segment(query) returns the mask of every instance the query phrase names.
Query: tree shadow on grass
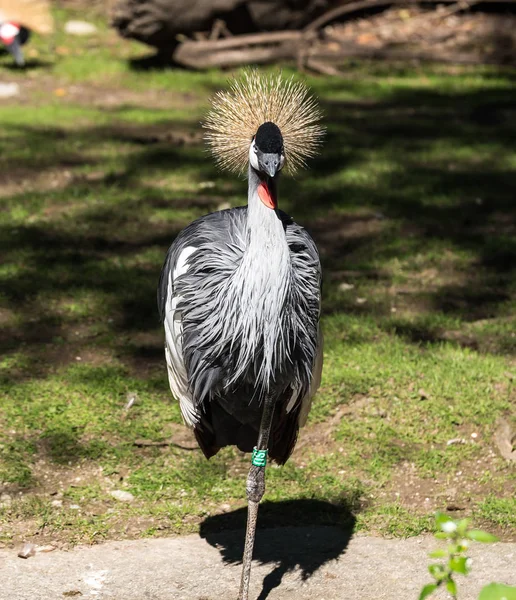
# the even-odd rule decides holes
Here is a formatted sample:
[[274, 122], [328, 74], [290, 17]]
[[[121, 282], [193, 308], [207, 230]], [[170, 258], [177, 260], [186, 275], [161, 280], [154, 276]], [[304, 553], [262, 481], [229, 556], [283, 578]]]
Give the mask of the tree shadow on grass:
[[[515, 182], [512, 144], [516, 134], [513, 85], [455, 93], [420, 89], [397, 90], [383, 101], [347, 102], [328, 100], [348, 83], [328, 78], [322, 96], [329, 133], [319, 158], [298, 179], [281, 181], [281, 201], [297, 221], [311, 229], [321, 250], [326, 286], [325, 313], [352, 313], [380, 318], [389, 317], [389, 305], [360, 304], [332, 293], [351, 270], [357, 286], [371, 282], [373, 273], [379, 286], [386, 288], [393, 282], [382, 266], [397, 258], [416, 261], [423, 253], [466, 253], [472, 258], [454, 281], [445, 281], [424, 292], [434, 313], [455, 316], [465, 322], [499, 317], [512, 298], [516, 252]], [[105, 313], [91, 315], [91, 320], [103, 321], [105, 334], [91, 333], [90, 345], [116, 352], [123, 361], [162, 365], [162, 343], [155, 301], [156, 282], [168, 245], [193, 216], [213, 211], [228, 196], [240, 196], [245, 204], [245, 182], [217, 172], [198, 139], [180, 135], [165, 138], [158, 133], [190, 131], [195, 125], [166, 119], [166, 112], [151, 125], [131, 123], [126, 132], [121, 125], [87, 127], [71, 132], [64, 127], [8, 126], [16, 136], [15, 147], [5, 138], [3, 169], [13, 179], [18, 168], [23, 180], [52, 170], [81, 168], [100, 169], [100, 176], [90, 180], [81, 174], [73, 175], [60, 191], [18, 192], [8, 198], [11, 205], [40, 206], [50, 193], [56, 202], [43, 220], [0, 227], [0, 249], [14, 267], [3, 283], [5, 306], [16, 317], [3, 329], [7, 350], [24, 354], [33, 368], [9, 374], [11, 381], [43, 375], [58, 365], [75, 360], [76, 353], [66, 335], [86, 318], [66, 316], [46, 298], [54, 294], [55, 302], [73, 300], [75, 296], [98, 295]], [[215, 182], [215, 187], [186, 192], [163, 192], [158, 178], [177, 175], [183, 176], [192, 190], [198, 182]], [[419, 324], [409, 332], [400, 322], [394, 332], [416, 343], [444, 339], [432, 327]], [[95, 149], [109, 143], [121, 144], [124, 150], [113, 169], [106, 170]], [[389, 167], [367, 176], [367, 167], [390, 160]], [[70, 220], [60, 216], [75, 205], [79, 206]], [[24, 156], [9, 157], [20, 148], [31, 148]], [[357, 171], [357, 177], [341, 179], [339, 174]], [[115, 121], [125, 113], [111, 110]], [[143, 339], [151, 330], [156, 336]], [[152, 258], [140, 258], [151, 251]]]
[[[334, 504], [319, 500], [301, 499], [281, 502], [264, 502], [260, 506], [256, 542], [252, 559], [262, 564], [273, 564], [275, 568], [264, 578], [261, 592], [257, 600], [265, 600], [271, 591], [280, 585], [284, 575], [299, 568], [303, 582], [309, 579], [319, 568], [342, 555], [351, 539], [355, 520], [348, 503]], [[234, 564], [241, 562], [243, 552], [247, 509], [239, 509], [233, 512], [209, 517], [201, 524], [200, 535], [211, 545], [217, 548], [225, 563]]]
[[48, 458], [57, 464], [66, 465], [80, 461], [82, 459], [87, 459], [96, 460], [105, 454], [108, 445], [103, 440], [90, 440], [86, 442], [79, 442], [80, 431], [77, 431], [77, 427], [70, 430], [53, 430], [47, 431], [40, 441]]
[[[453, 281], [443, 281], [424, 292], [435, 313], [459, 318], [465, 322], [496, 318], [503, 315], [514, 296], [514, 271], [516, 263], [516, 182], [512, 140], [516, 136], [513, 84], [501, 88], [461, 92], [422, 90], [397, 90], [386, 102], [326, 102], [325, 107], [329, 129], [328, 143], [310, 171], [309, 194], [296, 192], [296, 205], [308, 221], [323, 252], [324, 264], [330, 272], [346, 274], [350, 269], [361, 270], [366, 277], [380, 265], [396, 259], [415, 261], [426, 254], [436, 263], [447, 255], [466, 256]], [[366, 169], [360, 165], [370, 165], [370, 181], [362, 176], [355, 181], [329, 183], [338, 171]], [[346, 311], [388, 317], [390, 307], [356, 306], [345, 304]], [[415, 330], [411, 341], [427, 341], [434, 337], [428, 330], [419, 339]], [[330, 313], [342, 310], [338, 301], [325, 307]], [[381, 164], [388, 159], [390, 168], [378, 171], [375, 162]], [[334, 82], [329, 88], [338, 91]], [[326, 210], [329, 218], [320, 217]]]
[[[70, 134], [58, 127], [12, 127], [33, 151], [16, 159], [4, 156], [9, 182], [27, 179], [57, 168], [87, 167], [101, 170], [91, 181], [82, 173], [56, 189], [27, 194], [23, 191], [9, 198], [10, 206], [38, 206], [51, 197], [54, 205], [43, 222], [7, 223], [0, 227], [0, 250], [8, 258], [14, 271], [7, 276], [3, 300], [5, 308], [17, 316], [15, 323], [4, 326], [1, 339], [7, 351], [22, 351], [33, 367], [32, 373], [15, 371], [6, 374], [12, 382], [43, 375], [55, 366], [73, 360], [71, 344], [62, 344], [74, 323], [85, 319], [67, 319], [55, 301], [73, 302], [84, 294], [103, 297], [112, 312], [102, 317], [97, 308], [88, 321], [109, 321], [109, 330], [119, 338], [106, 343], [121, 350], [134, 348], [136, 358], [151, 359], [156, 363], [163, 358], [162, 344], [144, 348], [142, 352], [128, 340], [133, 334], [157, 329], [159, 322], [156, 306], [156, 290], [161, 264], [167, 248], [180, 230], [190, 219], [179, 220], [174, 213], [193, 210], [208, 212], [214, 209], [218, 197], [204, 193], [190, 199], [187, 194], [170, 196], [138, 180], [142, 175], [191, 168], [197, 176], [197, 152], [184, 147], [191, 142], [185, 139], [161, 141], [149, 135], [149, 127], [130, 127], [130, 133], [139, 132], [138, 138], [121, 138], [121, 125], [89, 128], [74, 133], [75, 143], [86, 148], [113, 141], [134, 148], [136, 156], [127, 157], [120, 169], [103, 171], [103, 160], [70, 150]], [[149, 268], [149, 260], [134, 258], [158, 247], [160, 258]], [[170, 221], [152, 218], [158, 210], [172, 214]], [[178, 124], [168, 121], [161, 124], [164, 129], [185, 130]], [[71, 219], [66, 218], [67, 206], [73, 210], [74, 205], [81, 207]], [[100, 349], [103, 345], [102, 335], [92, 340]], [[150, 139], [149, 145], [141, 146], [142, 138]]]

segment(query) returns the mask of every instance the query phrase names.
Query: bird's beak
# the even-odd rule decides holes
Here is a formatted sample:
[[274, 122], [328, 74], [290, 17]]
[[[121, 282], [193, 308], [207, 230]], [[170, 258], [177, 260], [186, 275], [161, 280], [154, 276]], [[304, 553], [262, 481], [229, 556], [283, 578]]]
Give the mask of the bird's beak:
[[274, 178], [280, 169], [281, 159], [280, 155], [273, 153], [264, 153], [261, 157], [261, 165], [266, 175], [272, 178]]
[[274, 178], [277, 172], [277, 168], [274, 166], [267, 166], [266, 169], [266, 173], [270, 178]]
[[20, 41], [17, 35], [11, 43], [6, 46], [8, 50], [13, 57], [15, 61], [18, 66], [23, 66], [25, 63], [23, 54]]

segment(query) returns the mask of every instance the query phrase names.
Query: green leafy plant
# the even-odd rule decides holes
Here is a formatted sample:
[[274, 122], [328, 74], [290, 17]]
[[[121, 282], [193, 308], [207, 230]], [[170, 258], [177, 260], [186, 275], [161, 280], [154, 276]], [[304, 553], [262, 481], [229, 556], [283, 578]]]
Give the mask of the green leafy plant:
[[[439, 549], [428, 554], [431, 558], [443, 560], [429, 565], [429, 571], [435, 581], [424, 586], [419, 594], [419, 600], [424, 600], [440, 587], [445, 587], [454, 600], [458, 599], [457, 584], [455, 578], [456, 574], [469, 575], [471, 561], [466, 554], [470, 541], [489, 543], [497, 541], [496, 537], [484, 531], [469, 528], [471, 519], [463, 519], [459, 521], [455, 521], [443, 513], [436, 513], [436, 523], [439, 530], [435, 535], [436, 538], [448, 541], [447, 549]], [[498, 583], [491, 583], [483, 588], [480, 593], [479, 600], [516, 600], [516, 588]]]

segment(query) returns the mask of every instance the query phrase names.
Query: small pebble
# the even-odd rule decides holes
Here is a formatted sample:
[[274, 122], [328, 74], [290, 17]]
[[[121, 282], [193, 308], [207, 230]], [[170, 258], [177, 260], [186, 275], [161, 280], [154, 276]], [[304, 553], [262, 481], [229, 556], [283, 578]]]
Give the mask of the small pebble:
[[16, 83], [0, 83], [0, 98], [6, 98], [13, 97], [19, 95], [20, 91], [19, 85]]
[[134, 500], [134, 496], [129, 492], [121, 490], [115, 490], [111, 492], [110, 491], [110, 495], [117, 500], [121, 502], [126, 502], [130, 503]]
[[354, 289], [355, 286], [356, 285], [344, 282], [338, 286], [339, 291], [344, 291], [342, 292], [348, 291]]
[[27, 543], [26, 542], [18, 553], [18, 557], [25, 559], [30, 558], [28, 557], [34, 556], [36, 549], [35, 545], [32, 543]]
[[12, 503], [12, 497], [7, 493], [2, 493], [0, 496], [0, 507], [9, 507]]
[[36, 546], [35, 551], [35, 552], [40, 553], [47, 553], [56, 550], [56, 546], [49, 544], [48, 545]]
[[91, 35], [97, 32], [96, 26], [90, 23], [84, 21], [76, 20], [72, 20], [67, 22], [66, 23], [64, 29], [67, 34], [74, 35], [82, 36], [87, 35]]

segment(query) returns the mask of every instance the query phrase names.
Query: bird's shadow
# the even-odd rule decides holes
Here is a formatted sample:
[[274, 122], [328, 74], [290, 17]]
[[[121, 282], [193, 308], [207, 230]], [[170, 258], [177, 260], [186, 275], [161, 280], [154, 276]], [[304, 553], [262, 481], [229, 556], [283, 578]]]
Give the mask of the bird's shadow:
[[[346, 503], [336, 504], [318, 500], [301, 499], [292, 501], [274, 502], [264, 502], [260, 508], [253, 559], [263, 564], [273, 563], [276, 567], [264, 578], [261, 592], [257, 600], [265, 600], [273, 589], [280, 586], [283, 576], [289, 572], [299, 568], [302, 581], [306, 580], [323, 565], [339, 557], [345, 550], [351, 538], [355, 519]], [[211, 545], [218, 549], [225, 563], [233, 564], [240, 563], [242, 559], [247, 511], [246, 507], [232, 512], [208, 517], [201, 523], [200, 534]]]
[[[27, 59], [23, 65], [17, 65], [14, 60], [10, 60], [6, 62], [1, 65], [4, 70], [8, 71], [17, 72], [21, 72], [32, 69], [47, 69], [53, 66], [53, 63], [47, 60], [35, 59], [29, 58], [31, 59]], [[0, 48], [0, 56], [3, 60], [5, 54], [8, 52]]]

